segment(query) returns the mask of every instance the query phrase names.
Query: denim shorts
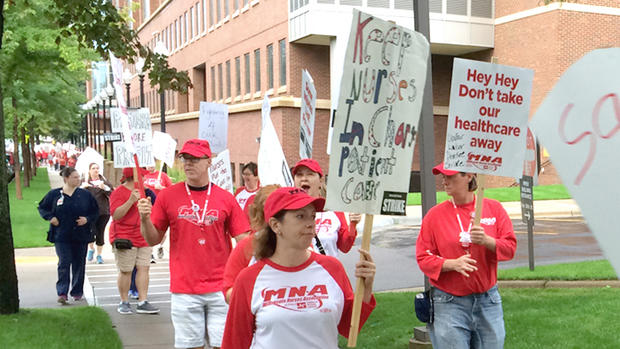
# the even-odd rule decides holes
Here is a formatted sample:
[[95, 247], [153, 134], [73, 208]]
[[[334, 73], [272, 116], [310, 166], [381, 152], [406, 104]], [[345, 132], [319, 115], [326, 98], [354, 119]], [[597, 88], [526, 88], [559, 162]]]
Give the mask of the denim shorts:
[[505, 336], [505, 331], [501, 298], [496, 285], [486, 292], [482, 293], [476, 293], [465, 296], [455, 296], [433, 287], [432, 295], [434, 303], [434, 322], [428, 325], [432, 342], [434, 349], [446, 349], [453, 348], [457, 349], [470, 348], [490, 349], [503, 348]]

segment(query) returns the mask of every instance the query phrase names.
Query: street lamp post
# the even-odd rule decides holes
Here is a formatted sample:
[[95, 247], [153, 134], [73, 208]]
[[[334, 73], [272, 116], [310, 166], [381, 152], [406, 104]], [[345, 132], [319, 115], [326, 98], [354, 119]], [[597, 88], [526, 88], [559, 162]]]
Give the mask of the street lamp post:
[[101, 103], [102, 105], [102, 100], [99, 93], [95, 98], [96, 108], [96, 112], [92, 117], [90, 131], [91, 129], [91, 147], [96, 148], [95, 143], [95, 120], [97, 116], [98, 118], [99, 112], [99, 107]]
[[123, 73], [123, 74], [122, 78], [126, 88], [126, 106], [130, 108], [130, 86], [132, 78], [132, 75], [130, 71], [126, 68]]
[[[163, 134], [166, 132], [165, 117], [165, 92], [160, 83], [159, 91], [160, 95], [160, 130]], [[168, 57], [170, 53], [163, 41], [158, 41], [155, 46], [154, 53], [162, 55]]]
[[[114, 88], [109, 84], [108, 84], [105, 90], [105, 92], [109, 99], [109, 103], [110, 115], [107, 117], [111, 119], [111, 114], [112, 102], [114, 95]], [[105, 111], [104, 109], [103, 120], [103, 132], [106, 133], [107, 131], [107, 120]], [[103, 143], [104, 147], [104, 159], [107, 159], [107, 143], [104, 139]], [[111, 129], [111, 124], [110, 127]]]
[[137, 61], [135, 65], [139, 78], [140, 92], [140, 107], [143, 108], [145, 107], [144, 86], [144, 77], [145, 73], [143, 70], [145, 61], [141, 56]]

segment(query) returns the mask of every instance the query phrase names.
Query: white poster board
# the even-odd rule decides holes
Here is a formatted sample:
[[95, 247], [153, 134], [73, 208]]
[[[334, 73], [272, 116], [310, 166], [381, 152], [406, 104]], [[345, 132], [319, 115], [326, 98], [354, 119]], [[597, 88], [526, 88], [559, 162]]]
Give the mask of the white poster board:
[[426, 77], [429, 43], [421, 34], [361, 12], [354, 10], [349, 39], [346, 51], [331, 148], [326, 208], [331, 210], [375, 214], [406, 215], [405, 209], [415, 140], [422, 103], [422, 98]]
[[[141, 108], [139, 109], [127, 109], [128, 115], [127, 120], [129, 124], [131, 139], [141, 167], [154, 166], [151, 123], [150, 114], [148, 108]], [[134, 167], [135, 163], [133, 158], [133, 154], [128, 147], [128, 142], [113, 142], [114, 160], [114, 168]], [[110, 108], [111, 128], [112, 132], [121, 132], [123, 128], [122, 123], [122, 114], [119, 108]]]
[[455, 58], [454, 60], [444, 162], [444, 167], [453, 170], [519, 178], [522, 174], [525, 145], [526, 129], [530, 108], [530, 100], [533, 76], [533, 70], [477, 61]]
[[313, 145], [314, 127], [315, 121], [316, 91], [313, 80], [308, 71], [304, 69], [302, 72], [302, 83], [300, 117], [300, 137], [299, 154], [301, 159], [312, 158]]
[[227, 149], [218, 154], [215, 158], [212, 159], [212, 163], [209, 171], [210, 181], [233, 194], [233, 190], [232, 171], [231, 167], [229, 150]]
[[273, 184], [278, 184], [284, 186], [293, 186], [293, 182], [291, 174], [279, 140], [271, 119], [270, 114], [271, 109], [268, 96], [265, 96], [262, 106], [262, 126], [258, 156], [258, 175], [262, 186]]
[[618, 173], [620, 173], [620, 161], [618, 155], [620, 147], [620, 48], [611, 48], [591, 51], [570, 67], [566, 71], [538, 109], [531, 122], [531, 126], [542, 144], [546, 147], [554, 165], [567, 188], [578, 204], [588, 224], [598, 241], [599, 245], [614, 268], [617, 275], [620, 275], [620, 234], [617, 229], [620, 225], [620, 187], [618, 183]]
[[174, 166], [175, 154], [177, 143], [169, 134], [158, 131], [154, 131], [152, 140], [153, 148], [153, 154], [154, 158], [165, 162], [170, 167]]
[[228, 117], [228, 105], [208, 102], [200, 102], [199, 129], [198, 138], [203, 139], [208, 141], [213, 153], [218, 153], [227, 149]]
[[75, 168], [78, 172], [82, 178], [88, 178], [89, 166], [91, 163], [95, 163], [99, 166], [100, 174], [103, 174], [104, 164], [104, 160], [103, 156], [94, 149], [88, 146], [78, 157], [76, 163]]

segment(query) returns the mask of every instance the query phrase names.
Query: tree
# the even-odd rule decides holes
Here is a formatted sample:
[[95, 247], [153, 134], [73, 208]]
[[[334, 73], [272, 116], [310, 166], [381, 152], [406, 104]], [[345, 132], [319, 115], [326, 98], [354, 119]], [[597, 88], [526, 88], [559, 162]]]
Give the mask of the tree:
[[[154, 53], [139, 42], [136, 33], [127, 26], [125, 21], [109, 0], [52, 0], [52, 6], [44, 9], [45, 13], [37, 14], [53, 20], [60, 31], [54, 41], [57, 46], [69, 38], [76, 41], [79, 48], [83, 49], [92, 48], [103, 58], [107, 58], [110, 51], [120, 58], [132, 63], [138, 55], [145, 58], [145, 69], [151, 68], [149, 75], [152, 86], [159, 85], [185, 94], [191, 85], [188, 74], [169, 67], [165, 57]], [[19, 302], [14, 257], [14, 248], [10, 221], [7, 180], [6, 176], [0, 174], [0, 271], [0, 314], [16, 313], [19, 309]], [[0, 0], [0, 53], [3, 49], [5, 0]], [[0, 103], [0, 140], [4, 138], [4, 103]], [[33, 0], [10, 0], [7, 7], [16, 6], [21, 3], [30, 4]], [[6, 173], [5, 155], [2, 151], [0, 162], [0, 170], [2, 174]], [[4, 101], [1, 78], [0, 80], [0, 100]]]

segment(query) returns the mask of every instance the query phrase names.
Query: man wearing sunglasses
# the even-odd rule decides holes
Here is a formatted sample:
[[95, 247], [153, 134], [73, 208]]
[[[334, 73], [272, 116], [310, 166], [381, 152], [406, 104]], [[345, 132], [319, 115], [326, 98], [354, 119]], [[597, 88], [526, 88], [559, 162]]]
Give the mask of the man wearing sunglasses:
[[203, 348], [205, 341], [205, 327], [208, 335], [208, 346], [216, 348], [220, 347], [228, 308], [221, 291], [225, 264], [232, 248], [231, 239], [241, 240], [250, 229], [247, 218], [231, 193], [210, 183], [208, 170], [211, 165], [211, 150], [207, 140], [191, 139], [184, 143], [179, 154], [187, 180], [171, 186], [161, 191], [154, 206], [147, 199], [141, 199], [138, 203], [141, 220], [141, 231], [146, 241], [152, 246], [160, 243], [168, 227], [170, 227], [170, 268], [171, 316], [175, 331], [175, 348]]

